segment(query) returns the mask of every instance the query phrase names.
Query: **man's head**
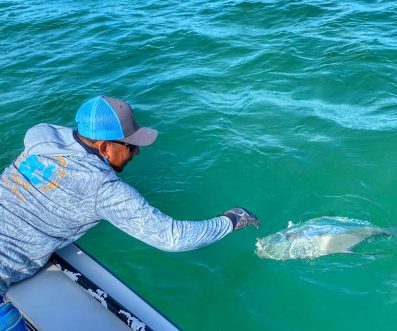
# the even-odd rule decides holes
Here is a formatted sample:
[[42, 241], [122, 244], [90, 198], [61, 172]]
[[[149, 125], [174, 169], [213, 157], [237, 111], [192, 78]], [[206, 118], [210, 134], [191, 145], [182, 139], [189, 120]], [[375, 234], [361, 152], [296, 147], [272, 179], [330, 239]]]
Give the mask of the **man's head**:
[[157, 131], [153, 129], [144, 127], [139, 127], [133, 116], [131, 107], [122, 100], [111, 98], [104, 96], [100, 96], [89, 100], [80, 107], [76, 115], [76, 119], [79, 135], [90, 140], [92, 146], [96, 148], [102, 157], [106, 158], [116, 171], [121, 171], [127, 163], [131, 160], [133, 156], [139, 154], [139, 147], [149, 145], [153, 143], [157, 136]]

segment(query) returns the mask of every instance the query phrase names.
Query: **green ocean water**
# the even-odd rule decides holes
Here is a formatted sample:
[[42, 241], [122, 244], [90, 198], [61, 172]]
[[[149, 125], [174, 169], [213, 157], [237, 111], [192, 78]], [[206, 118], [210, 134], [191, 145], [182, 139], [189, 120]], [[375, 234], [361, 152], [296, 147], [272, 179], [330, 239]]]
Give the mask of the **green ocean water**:
[[143, 150], [120, 176], [142, 193], [151, 204], [177, 219], [201, 220], [212, 217], [234, 206], [243, 206], [255, 212], [262, 221], [262, 228], [241, 230], [210, 246], [191, 252], [167, 253], [143, 244], [104, 222], [79, 239], [80, 245], [184, 330], [268, 330], [272, 331], [365, 330], [397, 330], [397, 238], [369, 240], [359, 251], [387, 253], [372, 255], [333, 255], [314, 260], [278, 261], [262, 260], [253, 254], [256, 239], [286, 227], [288, 221], [300, 222], [324, 215], [336, 215], [369, 221], [379, 227], [397, 226], [397, 3], [393, 1], [188, 1], [15, 1], [1, 0], [0, 5], [0, 165], [3, 169], [22, 151], [25, 131], [40, 121], [74, 127], [74, 114], [81, 103], [91, 97], [102, 94], [125, 99], [133, 105], [138, 122], [159, 130], [159, 137], [155, 144]]

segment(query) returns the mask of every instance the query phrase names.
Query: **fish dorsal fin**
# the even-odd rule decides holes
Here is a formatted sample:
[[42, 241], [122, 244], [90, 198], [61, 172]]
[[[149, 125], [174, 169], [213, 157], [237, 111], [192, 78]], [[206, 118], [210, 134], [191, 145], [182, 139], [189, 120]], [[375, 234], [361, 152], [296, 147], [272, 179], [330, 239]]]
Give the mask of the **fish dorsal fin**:
[[288, 221], [288, 228], [289, 228], [295, 225], [292, 221]]

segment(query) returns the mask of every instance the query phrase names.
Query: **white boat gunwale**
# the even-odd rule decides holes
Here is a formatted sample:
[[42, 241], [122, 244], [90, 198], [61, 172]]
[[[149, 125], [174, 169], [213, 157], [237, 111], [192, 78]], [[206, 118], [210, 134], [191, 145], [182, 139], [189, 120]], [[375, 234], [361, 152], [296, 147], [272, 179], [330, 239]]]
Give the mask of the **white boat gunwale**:
[[[177, 326], [146, 301], [92, 256], [74, 243], [68, 246], [58, 251], [53, 255], [52, 260], [56, 262], [56, 258], [64, 260], [71, 269], [87, 278], [90, 282], [98, 287], [99, 291], [91, 289], [85, 290], [99, 301], [106, 307], [103, 301], [103, 297], [110, 297], [126, 309], [122, 314], [125, 318], [124, 322], [128, 328], [135, 330], [155, 330], [176, 331], [181, 330]], [[36, 275], [22, 282], [13, 285], [6, 294], [5, 299], [11, 301], [24, 315], [31, 325], [35, 325], [35, 316], [29, 314], [31, 301], [26, 300], [26, 291], [38, 292], [33, 286], [37, 286], [38, 278], [50, 277], [54, 278], [54, 268], [58, 270], [62, 277], [58, 275], [58, 282], [70, 288], [69, 280], [66, 275], [74, 280], [73, 271], [70, 270], [62, 271], [50, 264], [47, 264], [45, 268]], [[98, 303], [90, 297], [90, 306]], [[61, 290], [62, 286], [59, 289], [49, 288], [45, 291], [52, 291]], [[77, 283], [73, 283], [72, 287], [76, 287]], [[84, 319], [87, 316], [79, 316]], [[43, 297], [44, 306], [46, 304]], [[42, 330], [38, 326], [37, 330]], [[106, 313], [110, 314], [109, 309]]]

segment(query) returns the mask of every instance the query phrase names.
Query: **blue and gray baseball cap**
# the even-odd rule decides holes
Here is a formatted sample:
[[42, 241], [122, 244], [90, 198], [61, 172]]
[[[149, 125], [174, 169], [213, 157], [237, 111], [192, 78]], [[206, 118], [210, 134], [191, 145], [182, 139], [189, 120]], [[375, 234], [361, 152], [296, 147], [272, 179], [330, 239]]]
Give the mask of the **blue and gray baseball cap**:
[[157, 131], [153, 129], [145, 127], [139, 127], [133, 116], [132, 110], [129, 104], [121, 100], [104, 96], [98, 96], [87, 101], [80, 107], [76, 115], [76, 120], [78, 128], [78, 133], [82, 136], [90, 139], [99, 140], [115, 140], [124, 142], [138, 146], [146, 146], [152, 144], [157, 138]]

